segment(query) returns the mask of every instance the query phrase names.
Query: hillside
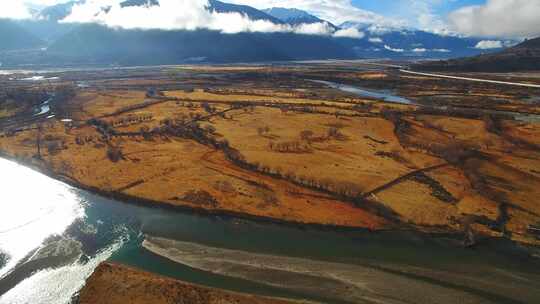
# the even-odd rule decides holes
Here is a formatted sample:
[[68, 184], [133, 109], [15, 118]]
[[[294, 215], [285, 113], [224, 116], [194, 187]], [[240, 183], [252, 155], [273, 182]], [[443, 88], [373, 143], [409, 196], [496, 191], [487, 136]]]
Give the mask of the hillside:
[[445, 58], [454, 58], [478, 55], [482, 51], [474, 47], [483, 39], [468, 37], [462, 37], [438, 34], [416, 29], [409, 29], [398, 27], [387, 27], [369, 23], [351, 22], [345, 22], [340, 25], [341, 29], [354, 28], [365, 34], [364, 39], [376, 44], [376, 48], [371, 51], [376, 54], [382, 50], [386, 50], [393, 54], [389, 57], [404, 57]]
[[276, 24], [284, 24], [281, 20], [270, 15], [264, 12], [247, 5], [239, 5], [227, 3], [215, 0], [208, 0], [208, 10], [212, 12], [213, 11], [220, 13], [239, 13], [248, 17], [252, 20], [264, 20], [269, 21]]
[[71, 12], [74, 5], [80, 2], [78, 1], [68, 1], [70, 2], [62, 3], [46, 7], [40, 11], [38, 15], [39, 19], [46, 20], [54, 22], [61, 20], [68, 16]]
[[6, 51], [20, 49], [24, 49], [35, 48], [44, 45], [42, 41], [22, 28], [13, 21], [5, 20], [0, 20], [0, 51]]
[[327, 21], [321, 19], [304, 11], [297, 9], [292, 8], [292, 9], [276, 7], [266, 9], [262, 11], [288, 24], [294, 25], [307, 24], [322, 23], [326, 23], [335, 31], [339, 30], [339, 28]]
[[468, 58], [463, 58], [444, 61], [428, 62], [413, 66], [413, 69], [427, 71], [472, 72], [505, 72], [528, 71], [533, 71], [540, 70], [540, 38], [534, 38], [526, 41], [520, 44], [497, 53], [491, 54], [486, 54]]
[[121, 65], [138, 64], [158, 64], [187, 62], [195, 60], [201, 60], [215, 62], [289, 60], [332, 58], [354, 58], [355, 54], [340, 42], [350, 39], [334, 39], [330, 37], [311, 35], [302, 35], [287, 33], [252, 33], [222, 34], [216, 31], [203, 30], [193, 31], [167, 31], [153, 30], [149, 31], [133, 30], [117, 30], [90, 24], [81, 26], [63, 37], [50, 46], [48, 50], [48, 55], [54, 57], [61, 57], [71, 61], [82, 63], [116, 63]]
[[[94, 24], [63, 23], [59, 22], [72, 12], [72, 7], [81, 1], [75, 0], [47, 7], [37, 14], [38, 19], [22, 20], [10, 23], [21, 28], [26, 34], [12, 35], [22, 30], [7, 30], [3, 26], [4, 36], [9, 36], [0, 48], [5, 47], [10, 50], [31, 48], [37, 44], [48, 49], [38, 52], [5, 54], [0, 58], [4, 66], [16, 66], [39, 63], [49, 65], [104, 64], [133, 65], [156, 64], [170, 64], [190, 62], [240, 62], [327, 59], [386, 58], [453, 58], [477, 55], [482, 51], [474, 48], [480, 39], [446, 36], [413, 29], [393, 28], [382, 29], [373, 24], [365, 24], [354, 22], [346, 22], [338, 27], [307, 12], [292, 8], [273, 8], [262, 11], [247, 5], [237, 5], [215, 0], [209, 0], [206, 9], [211, 12], [226, 13], [239, 13], [253, 20], [263, 20], [281, 25], [285, 24], [294, 26], [326, 22], [332, 31], [354, 27], [361, 35], [355, 38], [335, 37], [328, 35], [308, 35], [280, 32], [273, 33], [245, 32], [231, 35], [205, 29], [193, 31], [175, 30], [151, 30], [147, 31], [114, 29]], [[143, 6], [147, 7], [160, 5], [159, 0], [122, 0], [120, 6]], [[26, 39], [27, 43], [19, 42]]]

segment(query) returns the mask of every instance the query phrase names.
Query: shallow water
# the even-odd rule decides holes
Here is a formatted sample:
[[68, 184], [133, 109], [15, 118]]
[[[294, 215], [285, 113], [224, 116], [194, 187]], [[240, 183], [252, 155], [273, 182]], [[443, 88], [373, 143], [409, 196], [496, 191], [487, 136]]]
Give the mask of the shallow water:
[[[422, 105], [403, 97], [394, 95], [387, 92], [376, 91], [348, 85], [325, 81], [319, 80], [310, 80], [310, 81], [324, 84], [332, 88], [338, 89], [342, 91], [355, 94], [359, 96], [379, 99], [384, 101], [402, 104], [417, 105], [422, 106]], [[477, 109], [476, 109], [470, 111], [478, 111], [487, 114], [492, 114], [507, 115], [514, 118], [515, 120], [530, 123], [540, 123], [540, 115], [532, 114], [527, 114], [515, 112]], [[456, 97], [450, 95], [446, 96], [442, 95], [437, 97]], [[447, 107], [435, 107], [440, 109], [444, 109]]]
[[415, 104], [414, 102], [406, 98], [400, 96], [394, 95], [390, 92], [370, 90], [355, 86], [348, 85], [326, 81], [318, 80], [310, 80], [310, 81], [326, 85], [332, 88], [341, 90], [345, 92], [354, 94], [362, 97], [366, 97], [378, 99], [388, 102], [404, 104]]
[[227, 217], [205, 216], [144, 207], [122, 203], [79, 190], [9, 161], [0, 159], [0, 183], [3, 189], [0, 204], [0, 250], [8, 255], [9, 259], [6, 265], [0, 267], [0, 303], [67, 303], [101, 261], [112, 260], [191, 282], [239, 291], [270, 295], [317, 299], [317, 295], [284, 290], [240, 279], [235, 279], [198, 270], [172, 262], [147, 251], [141, 245], [145, 234], [229, 249], [346, 263], [378, 265], [407, 265], [452, 272], [460, 271], [481, 274], [494, 267], [507, 273], [521, 277], [538, 274], [537, 262], [527, 257], [527, 253], [509, 242], [490, 241], [471, 251], [451, 245], [453, 242], [413, 233], [401, 232], [370, 233], [366, 232], [338, 232], [296, 228], [279, 225], [232, 219]]
[[20, 80], [27, 81], [43, 81], [54, 80], [58, 80], [61, 78], [57, 77], [48, 77], [48, 78], [44, 76], [31, 76], [33, 77], [29, 77], [20, 79]]

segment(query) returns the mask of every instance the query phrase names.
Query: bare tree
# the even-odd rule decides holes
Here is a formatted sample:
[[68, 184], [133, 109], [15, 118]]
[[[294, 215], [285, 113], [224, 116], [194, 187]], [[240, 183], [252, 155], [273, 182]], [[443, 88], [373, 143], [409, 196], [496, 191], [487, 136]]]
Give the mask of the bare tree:
[[310, 130], [305, 130], [300, 133], [300, 137], [302, 140], [310, 142], [311, 138], [314, 136], [314, 132]]

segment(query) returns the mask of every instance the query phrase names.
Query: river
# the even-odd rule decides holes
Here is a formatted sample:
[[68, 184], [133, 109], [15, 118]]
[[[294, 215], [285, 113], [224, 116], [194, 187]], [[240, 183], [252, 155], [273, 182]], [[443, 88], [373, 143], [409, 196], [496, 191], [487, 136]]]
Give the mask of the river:
[[[448, 106], [432, 106], [425, 104], [418, 103], [414, 101], [401, 96], [399, 96], [392, 92], [387, 90], [381, 91], [373, 90], [369, 90], [361, 87], [338, 83], [320, 80], [310, 80], [308, 81], [319, 83], [335, 89], [362, 97], [372, 98], [391, 103], [410, 105], [415, 105], [421, 107], [432, 107], [439, 110], [448, 110]], [[472, 113], [478, 112], [479, 113], [491, 115], [504, 115], [508, 117], [512, 117], [514, 120], [530, 123], [540, 123], [540, 115], [536, 114], [523, 113], [498, 110], [491, 110], [476, 108], [459, 108], [463, 111], [468, 111]], [[531, 97], [528, 101], [534, 101], [536, 97]]]
[[412, 100], [396, 95], [389, 91], [380, 91], [370, 90], [356, 86], [348, 85], [344, 84], [320, 80], [308, 80], [313, 82], [322, 84], [332, 88], [340, 90], [344, 92], [351, 93], [358, 96], [372, 98], [381, 100], [386, 102], [404, 104], [410, 105], [411, 104], [416, 104]]
[[145, 234], [177, 241], [240, 251], [244, 254], [255, 253], [276, 256], [290, 257], [379, 268], [386, 268], [391, 272], [397, 272], [401, 269], [421, 269], [419, 274], [405, 274], [409, 280], [433, 280], [437, 286], [443, 285], [486, 298], [494, 297], [499, 303], [526, 303], [515, 300], [510, 296], [480, 290], [482, 284], [466, 288], [450, 280], [438, 282], [425, 273], [465, 274], [475, 282], [500, 282], [515, 289], [518, 299], [523, 290], [535, 299], [540, 296], [538, 261], [527, 256], [525, 251], [509, 242], [491, 240], [474, 249], [464, 249], [454, 244], [458, 241], [450, 238], [433, 238], [427, 235], [408, 232], [339, 232], [255, 222], [215, 216], [203, 216], [155, 208], [148, 208], [107, 199], [72, 187], [8, 160], [0, 159], [0, 183], [2, 187], [0, 209], [0, 251], [7, 261], [0, 261], [0, 304], [29, 303], [69, 303], [98, 264], [106, 260], [119, 262], [186, 281], [233, 290], [268, 295], [319, 300], [329, 303], [344, 303], [327, 295], [303, 289], [278, 288], [250, 278], [230, 277], [225, 273], [215, 273], [186, 266], [150, 252], [142, 246]]

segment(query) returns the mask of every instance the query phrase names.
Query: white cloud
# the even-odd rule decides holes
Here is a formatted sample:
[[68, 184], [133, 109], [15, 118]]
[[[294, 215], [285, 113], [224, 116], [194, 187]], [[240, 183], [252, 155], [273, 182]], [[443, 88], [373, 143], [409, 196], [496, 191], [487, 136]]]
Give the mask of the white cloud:
[[427, 51], [427, 49], [423, 48], [416, 48], [412, 50], [413, 52], [422, 53]]
[[401, 28], [399, 27], [388, 26], [377, 24], [371, 24], [367, 29], [371, 34], [380, 35], [381, 35], [392, 32], [393, 31], [398, 30]]
[[373, 43], [383, 43], [383, 40], [381, 38], [377, 37], [371, 37], [373, 38], [369, 38], [369, 41]]
[[343, 29], [337, 31], [334, 33], [334, 37], [339, 37], [362, 39], [365, 35], [364, 33], [355, 28], [351, 28], [353, 27], [349, 28]]
[[393, 48], [387, 45], [384, 45], [384, 48], [387, 50], [394, 52], [404, 52], [404, 49], [398, 48]]
[[295, 27], [291, 30], [297, 33], [303, 34], [316, 35], [331, 35], [334, 31], [333, 29], [328, 23], [324, 22], [320, 22], [318, 23], [304, 24], [300, 24]]
[[301, 34], [320, 35], [333, 35], [333, 30], [328, 23], [301, 24], [294, 26], [273, 23], [266, 20], [251, 20], [248, 16], [238, 13], [225, 13], [211, 12], [206, 9], [208, 5], [208, 0], [160, 0], [160, 6], [143, 6], [121, 7], [120, 3], [125, 0], [88, 0], [83, 3], [74, 6], [71, 14], [60, 22], [73, 23], [96, 23], [112, 27], [128, 29], [153, 29], [176, 30], [186, 30], [207, 29], [220, 31], [229, 34], [243, 32], [292, 32]]
[[475, 48], [480, 49], [488, 49], [501, 48], [503, 47], [503, 43], [501, 41], [497, 40], [482, 40], [476, 44]]
[[483, 5], [469, 6], [461, 8], [453, 12], [449, 16], [449, 20], [454, 29], [461, 33], [480, 36], [503, 37], [535, 37], [540, 35], [540, 1], [536, 0], [489, 0]]
[[448, 49], [441, 48], [439, 49], [432, 49], [432, 51], [436, 52], [447, 53], [452, 52]]
[[23, 19], [32, 17], [27, 7], [23, 2], [15, 0], [16, 1], [4, 1], [1, 5], [0, 14], [0, 18], [19, 19]]
[[389, 26], [401, 26], [406, 23], [402, 20], [397, 20], [394, 18], [387, 18], [369, 11], [361, 9], [353, 5], [351, 0], [289, 0], [285, 1], [281, 0], [229, 0], [226, 2], [248, 5], [261, 9], [276, 7], [295, 8], [304, 10], [322, 19], [336, 24], [340, 24], [347, 21], [353, 21], [363, 23], [372, 23], [383, 24]]
[[434, 12], [434, 6], [439, 5], [444, 1], [442, 0], [408, 0], [409, 4], [409, 7], [415, 16], [417, 22], [416, 26], [423, 30], [443, 35], [453, 34], [449, 31], [448, 26], [444, 20], [439, 15]]

